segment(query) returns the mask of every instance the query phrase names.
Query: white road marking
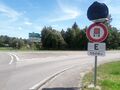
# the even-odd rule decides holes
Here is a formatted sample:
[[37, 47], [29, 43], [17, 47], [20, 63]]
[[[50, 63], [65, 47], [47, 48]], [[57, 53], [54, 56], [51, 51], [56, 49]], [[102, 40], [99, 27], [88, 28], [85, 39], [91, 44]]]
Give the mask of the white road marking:
[[41, 88], [39, 87], [41, 87], [49, 81], [58, 75], [70, 69], [76, 67], [74, 66], [67, 68], [56, 73], [46, 78], [33, 86], [34, 87], [29, 88], [29, 90], [37, 90]]
[[16, 59], [18, 61], [20, 61], [19, 57], [16, 55], [12, 53], [9, 54], [13, 55]]
[[12, 64], [14, 60], [14, 56], [18, 62], [19, 61], [20, 61], [19, 57], [16, 55], [12, 53], [7, 54], [11, 57], [11, 59], [9, 63], [10, 64]]
[[11, 64], [13, 63], [13, 57], [10, 53], [9, 55], [11, 58], [10, 62], [8, 63]]

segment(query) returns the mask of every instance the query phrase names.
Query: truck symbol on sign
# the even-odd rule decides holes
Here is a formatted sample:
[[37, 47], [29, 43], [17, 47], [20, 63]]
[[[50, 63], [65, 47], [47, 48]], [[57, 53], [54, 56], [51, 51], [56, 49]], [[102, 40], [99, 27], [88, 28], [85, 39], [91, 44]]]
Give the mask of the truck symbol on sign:
[[95, 37], [100, 37], [100, 28], [94, 28], [94, 34], [93, 32], [94, 36]]

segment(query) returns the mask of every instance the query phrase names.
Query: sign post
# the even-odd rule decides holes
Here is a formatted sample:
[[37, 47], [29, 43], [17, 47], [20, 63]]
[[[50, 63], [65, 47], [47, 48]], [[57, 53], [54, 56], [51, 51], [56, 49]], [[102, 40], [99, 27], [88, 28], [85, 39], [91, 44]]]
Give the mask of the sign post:
[[86, 33], [87, 37], [88, 38], [90, 42], [91, 42], [93, 43], [88, 43], [88, 55], [90, 55], [95, 56], [95, 60], [94, 73], [94, 87], [96, 87], [97, 73], [97, 56], [105, 56], [105, 50], [106, 48], [105, 43], [100, 43], [102, 42], [106, 39], [108, 35], [108, 31], [106, 27], [103, 23], [107, 21], [109, 21], [108, 14], [109, 16], [109, 11], [107, 6], [105, 5], [107, 4], [97, 2], [96, 0], [92, 5], [91, 4], [87, 11], [87, 16], [89, 20], [94, 22], [94, 24], [90, 25], [91, 26], [87, 29]]
[[93, 43], [88, 43], [88, 55], [95, 56], [94, 71], [94, 87], [96, 87], [97, 79], [97, 56], [105, 56], [105, 53], [106, 47], [105, 43], [100, 43], [102, 42], [106, 39], [108, 35], [108, 31], [105, 25], [101, 23], [95, 23], [91, 25], [90, 26], [87, 30], [86, 33], [87, 37], [89, 40], [90, 41]]
[[95, 60], [94, 73], [94, 86], [96, 87], [97, 75], [97, 56], [95, 56]]

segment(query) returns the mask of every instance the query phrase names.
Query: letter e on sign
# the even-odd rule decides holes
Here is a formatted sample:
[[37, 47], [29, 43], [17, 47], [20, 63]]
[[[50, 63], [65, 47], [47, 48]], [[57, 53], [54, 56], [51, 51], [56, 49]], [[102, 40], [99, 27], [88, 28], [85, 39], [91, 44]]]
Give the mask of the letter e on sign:
[[98, 45], [100, 44], [94, 44], [94, 50], [99, 50]]

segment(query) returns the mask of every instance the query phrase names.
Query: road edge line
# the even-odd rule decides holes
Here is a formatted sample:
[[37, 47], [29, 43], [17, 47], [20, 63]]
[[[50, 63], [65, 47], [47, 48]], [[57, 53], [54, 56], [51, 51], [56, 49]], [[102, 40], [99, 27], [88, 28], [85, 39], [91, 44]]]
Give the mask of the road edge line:
[[30, 88], [28, 89], [31, 90], [37, 90], [49, 81], [58, 75], [76, 66], [72, 66], [72, 67], [67, 68], [58, 72], [54, 74], [49, 77], [48, 77], [45, 79], [36, 84]]

